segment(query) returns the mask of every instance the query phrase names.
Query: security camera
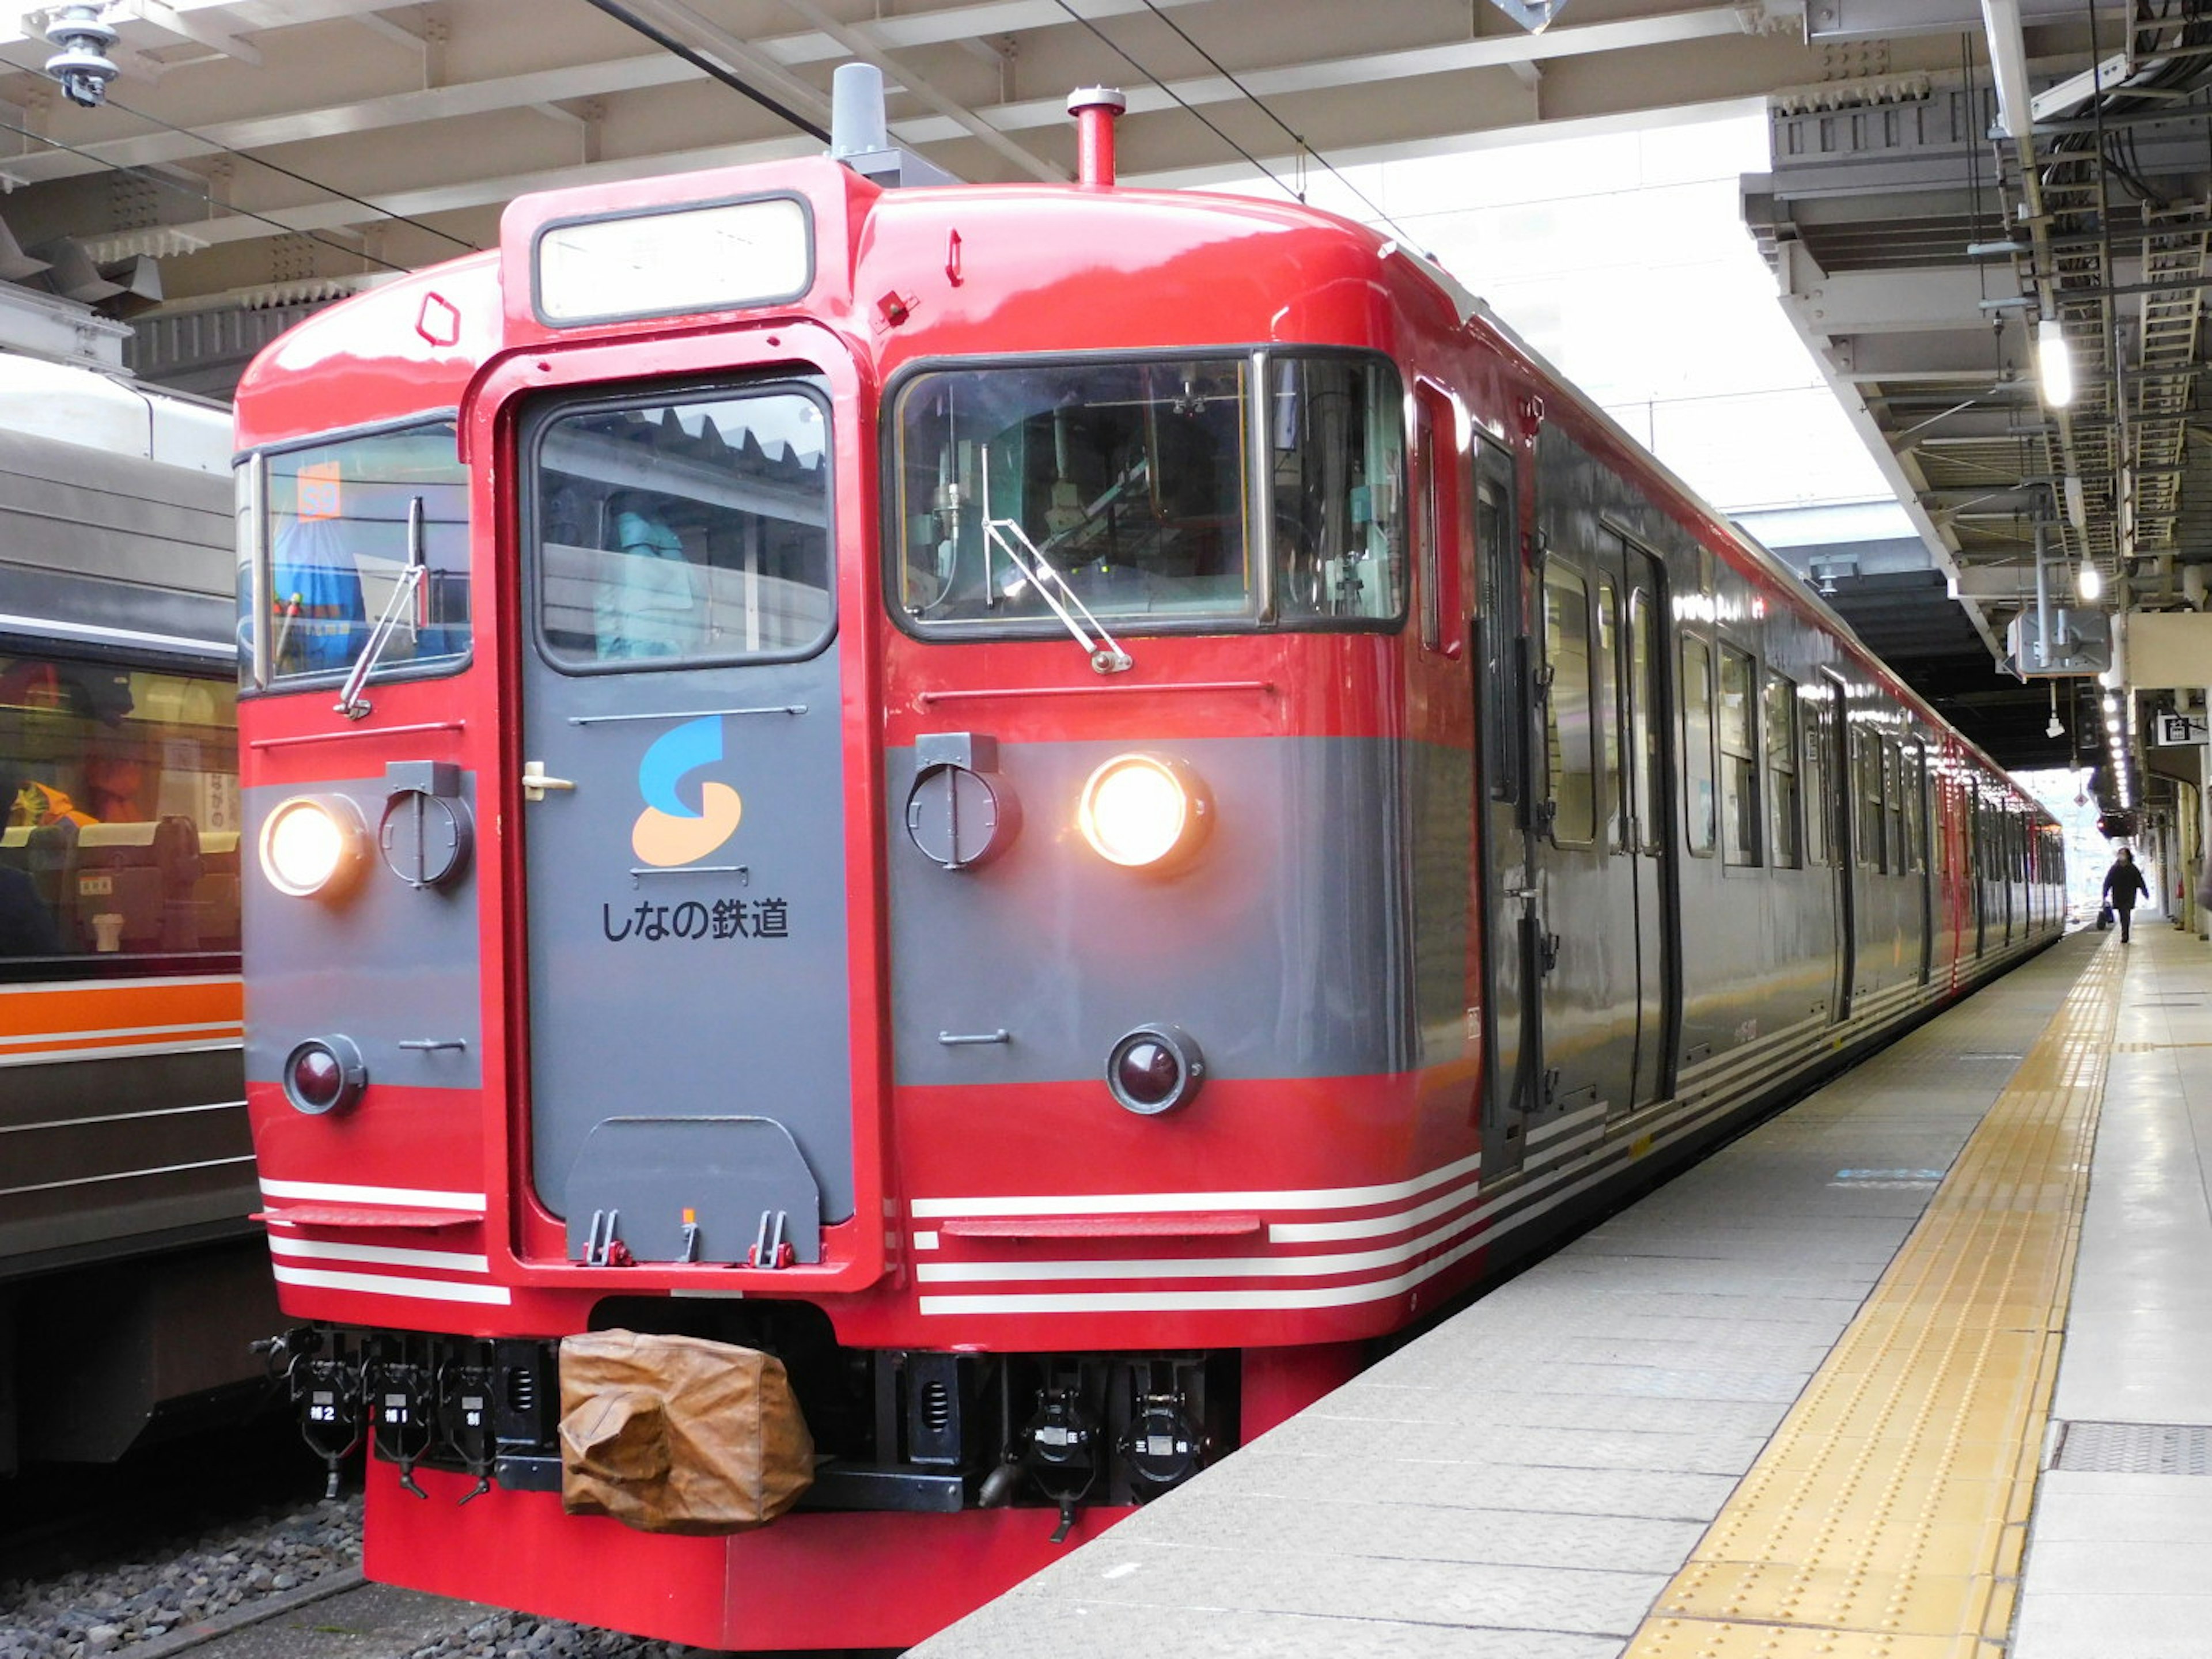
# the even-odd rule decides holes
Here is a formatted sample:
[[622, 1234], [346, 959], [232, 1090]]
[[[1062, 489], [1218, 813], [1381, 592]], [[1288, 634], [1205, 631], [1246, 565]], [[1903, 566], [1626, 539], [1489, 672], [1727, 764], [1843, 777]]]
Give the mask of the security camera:
[[59, 82], [69, 100], [84, 107], [96, 107], [103, 102], [107, 84], [119, 75], [118, 66], [105, 53], [119, 38], [118, 30], [104, 20], [104, 4], [84, 3], [59, 5], [51, 15], [45, 33], [58, 50], [45, 64], [45, 74]]

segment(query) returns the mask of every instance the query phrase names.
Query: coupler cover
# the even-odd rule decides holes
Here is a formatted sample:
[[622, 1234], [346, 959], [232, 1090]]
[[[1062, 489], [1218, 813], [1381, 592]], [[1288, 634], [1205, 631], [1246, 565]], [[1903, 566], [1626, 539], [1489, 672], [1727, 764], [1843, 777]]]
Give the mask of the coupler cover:
[[789, 1509], [812, 1481], [814, 1445], [780, 1359], [758, 1351], [699, 1339], [610, 1330], [563, 1338], [559, 1363], [562, 1414], [560, 1425], [563, 1509], [569, 1514], [609, 1516], [641, 1531], [709, 1535], [759, 1528]]

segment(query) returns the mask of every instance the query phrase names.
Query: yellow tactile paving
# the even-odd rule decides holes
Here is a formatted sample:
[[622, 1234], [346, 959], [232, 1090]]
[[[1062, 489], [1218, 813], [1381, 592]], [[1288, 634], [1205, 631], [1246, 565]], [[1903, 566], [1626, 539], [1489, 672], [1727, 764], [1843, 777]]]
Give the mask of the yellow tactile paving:
[[1999, 1659], [2008, 1629], [2058, 1356], [2121, 979], [2118, 951], [2100, 950], [1971, 1139], [1867, 1304], [1625, 1652], [1633, 1659]]

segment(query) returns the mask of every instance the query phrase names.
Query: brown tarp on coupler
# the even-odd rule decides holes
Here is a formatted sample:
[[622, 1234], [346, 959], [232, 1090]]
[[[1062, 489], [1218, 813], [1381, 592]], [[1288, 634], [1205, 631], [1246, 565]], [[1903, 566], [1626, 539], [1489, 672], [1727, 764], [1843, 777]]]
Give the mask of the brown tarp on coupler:
[[755, 1350], [698, 1339], [611, 1330], [565, 1337], [559, 1352], [563, 1507], [569, 1513], [607, 1515], [642, 1531], [701, 1534], [728, 1534], [761, 1526], [787, 1510], [812, 1481], [813, 1445], [781, 1360]]

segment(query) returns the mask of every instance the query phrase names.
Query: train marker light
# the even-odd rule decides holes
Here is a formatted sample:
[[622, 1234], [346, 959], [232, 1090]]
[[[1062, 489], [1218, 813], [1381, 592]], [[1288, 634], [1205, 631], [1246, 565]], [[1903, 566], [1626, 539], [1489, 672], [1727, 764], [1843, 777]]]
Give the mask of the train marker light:
[[260, 860], [264, 875], [279, 891], [295, 896], [336, 896], [349, 886], [362, 867], [368, 848], [368, 833], [358, 808], [347, 797], [333, 796], [295, 796], [277, 806], [263, 826], [259, 842]]
[[1108, 760], [1094, 771], [1084, 787], [1078, 808], [1078, 826], [1096, 852], [1110, 862], [1128, 868], [1167, 868], [1189, 856], [1205, 839], [1213, 815], [1211, 796], [1200, 777], [1184, 763], [1143, 754], [1127, 754]]
[[283, 1085], [288, 1103], [304, 1114], [320, 1116], [353, 1105], [363, 1092], [368, 1080], [366, 1066], [357, 1046], [348, 1037], [335, 1035], [302, 1042], [293, 1048], [283, 1063]]
[[1205, 1076], [1205, 1061], [1197, 1043], [1179, 1025], [1164, 1024], [1140, 1027], [1122, 1036], [1109, 1052], [1105, 1080], [1117, 1104], [1142, 1115], [1158, 1115], [1186, 1103], [1195, 1095]]

